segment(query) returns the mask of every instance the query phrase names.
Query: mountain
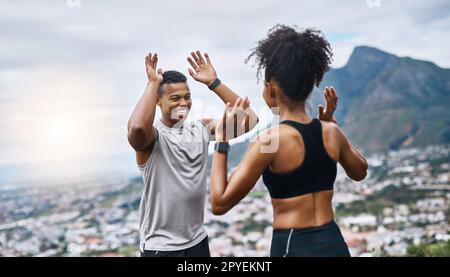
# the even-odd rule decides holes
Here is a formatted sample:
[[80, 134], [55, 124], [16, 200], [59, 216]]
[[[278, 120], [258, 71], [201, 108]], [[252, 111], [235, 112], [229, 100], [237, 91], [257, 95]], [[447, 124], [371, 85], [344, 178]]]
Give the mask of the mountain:
[[450, 110], [448, 106], [450, 102], [450, 70], [441, 68], [430, 62], [417, 60], [406, 57], [398, 57], [375, 48], [364, 46], [355, 48], [346, 65], [342, 68], [330, 70], [324, 77], [321, 87], [313, 92], [310, 100], [312, 108], [324, 102], [322, 92], [325, 85], [334, 86], [338, 93], [339, 99], [336, 117], [347, 136], [356, 145], [369, 152], [378, 151], [392, 150], [408, 146], [425, 146], [433, 144], [444, 144], [450, 142]]
[[[325, 75], [320, 88], [314, 90], [309, 100], [312, 116], [317, 116], [317, 105], [325, 103], [322, 92], [325, 86], [334, 86], [338, 94], [339, 100], [335, 115], [340, 126], [353, 144], [366, 152], [374, 152], [392, 150], [410, 146], [419, 147], [436, 144], [450, 144], [450, 69], [443, 69], [430, 62], [418, 60], [407, 57], [399, 57], [372, 47], [360, 46], [355, 48], [346, 65], [341, 68], [329, 70]], [[229, 160], [230, 166], [237, 166], [248, 146], [248, 141], [232, 145]]]

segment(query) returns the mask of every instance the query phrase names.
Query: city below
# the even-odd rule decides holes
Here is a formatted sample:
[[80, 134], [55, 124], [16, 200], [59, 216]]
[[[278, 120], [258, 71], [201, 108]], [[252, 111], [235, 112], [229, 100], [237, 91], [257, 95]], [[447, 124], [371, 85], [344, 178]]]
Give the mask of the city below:
[[[421, 149], [411, 148], [368, 156], [369, 174], [363, 182], [354, 182], [348, 179], [340, 167], [335, 185], [334, 202], [335, 220], [341, 229], [352, 256], [408, 256], [415, 246], [448, 244], [450, 240], [450, 154], [450, 145], [437, 145]], [[143, 185], [141, 177], [127, 178], [123, 177], [60, 183], [29, 185], [0, 185], [0, 256], [139, 256], [139, 216], [138, 211]], [[269, 256], [272, 228], [272, 208], [267, 190], [260, 180], [247, 197], [224, 216], [212, 216], [208, 196], [206, 202], [205, 225], [209, 238], [212, 256]]]

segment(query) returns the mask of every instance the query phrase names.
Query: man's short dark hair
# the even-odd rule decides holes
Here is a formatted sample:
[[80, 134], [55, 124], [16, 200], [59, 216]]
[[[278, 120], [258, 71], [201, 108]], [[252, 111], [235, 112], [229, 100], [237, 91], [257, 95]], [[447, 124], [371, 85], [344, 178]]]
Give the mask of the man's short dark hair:
[[262, 69], [265, 69], [265, 80], [269, 82], [272, 78], [277, 81], [286, 96], [290, 99], [297, 102], [305, 101], [313, 90], [314, 85], [319, 86], [326, 71], [328, 71], [332, 56], [332, 51], [328, 42], [323, 36], [321, 32], [313, 29], [307, 29], [302, 31], [298, 31], [294, 28], [287, 26], [278, 24], [269, 30], [267, 38], [260, 40], [249, 56], [246, 61], [247, 62], [254, 56], [256, 61], [257, 69], [257, 75], [258, 81]]
[[186, 83], [187, 81], [187, 77], [182, 73], [174, 70], [171, 70], [163, 72], [163, 80], [160, 85], [160, 87], [158, 91], [158, 95], [161, 96], [163, 93], [162, 88], [164, 84], [182, 83]]

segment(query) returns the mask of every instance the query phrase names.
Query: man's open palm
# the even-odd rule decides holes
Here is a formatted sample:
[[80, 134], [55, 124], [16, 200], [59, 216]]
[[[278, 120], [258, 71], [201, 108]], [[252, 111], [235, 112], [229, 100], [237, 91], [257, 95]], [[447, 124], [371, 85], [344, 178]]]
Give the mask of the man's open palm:
[[186, 58], [192, 67], [188, 69], [189, 73], [195, 80], [205, 84], [209, 85], [214, 82], [217, 77], [216, 72], [210, 60], [209, 56], [206, 52], [203, 57], [199, 50], [191, 53], [191, 57]]

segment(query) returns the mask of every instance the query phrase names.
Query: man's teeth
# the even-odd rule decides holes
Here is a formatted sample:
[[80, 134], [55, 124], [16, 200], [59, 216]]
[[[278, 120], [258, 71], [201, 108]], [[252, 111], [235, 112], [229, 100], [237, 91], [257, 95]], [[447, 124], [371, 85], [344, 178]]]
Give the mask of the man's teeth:
[[175, 116], [179, 118], [184, 117], [186, 116], [189, 110], [185, 108], [180, 108], [182, 109], [177, 109], [173, 111], [173, 113]]

